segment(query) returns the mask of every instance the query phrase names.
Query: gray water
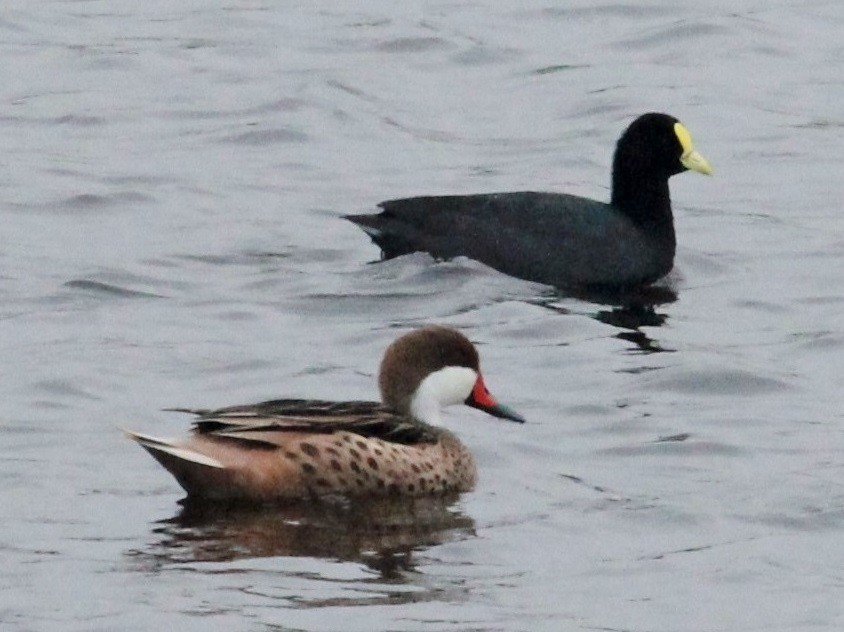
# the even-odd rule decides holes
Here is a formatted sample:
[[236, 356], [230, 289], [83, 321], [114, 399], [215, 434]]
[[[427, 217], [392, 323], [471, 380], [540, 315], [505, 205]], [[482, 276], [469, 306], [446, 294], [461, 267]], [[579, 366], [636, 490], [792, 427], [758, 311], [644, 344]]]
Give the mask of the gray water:
[[[0, 622], [3, 630], [524, 630], [699, 631], [840, 630], [844, 625], [844, 331], [842, 202], [844, 198], [844, 5], [839, 1], [771, 2], [470, 3], [334, 2], [41, 2], [5, 1], [0, 19], [0, 313], [2, 458], [0, 462]], [[182, 510], [180, 488], [120, 428], [177, 436], [189, 425], [166, 406], [224, 406], [274, 397], [372, 398], [380, 352], [400, 333], [425, 321], [457, 325], [479, 345], [489, 386], [531, 422], [520, 427], [462, 409], [447, 419], [478, 457], [480, 482], [476, 491], [454, 498], [241, 512]], [[636, 115], [654, 109], [680, 117], [716, 170], [714, 179], [686, 173], [671, 180], [679, 245], [676, 269], [666, 282], [678, 298], [643, 314], [561, 296], [464, 259], [440, 264], [421, 254], [373, 265], [379, 251], [341, 214], [365, 211], [394, 196], [536, 189], [608, 198], [609, 163], [617, 136]]]

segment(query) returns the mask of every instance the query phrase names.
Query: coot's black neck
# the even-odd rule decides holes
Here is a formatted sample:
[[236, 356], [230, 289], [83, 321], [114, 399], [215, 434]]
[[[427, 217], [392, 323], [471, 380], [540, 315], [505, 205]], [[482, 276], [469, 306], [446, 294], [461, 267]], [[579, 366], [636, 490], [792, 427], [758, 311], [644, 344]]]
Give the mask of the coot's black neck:
[[616, 163], [613, 172], [611, 203], [640, 226], [647, 227], [649, 232], [669, 233], [674, 237], [673, 218], [667, 175], [651, 173], [644, 169], [635, 170], [626, 165], [623, 169]]

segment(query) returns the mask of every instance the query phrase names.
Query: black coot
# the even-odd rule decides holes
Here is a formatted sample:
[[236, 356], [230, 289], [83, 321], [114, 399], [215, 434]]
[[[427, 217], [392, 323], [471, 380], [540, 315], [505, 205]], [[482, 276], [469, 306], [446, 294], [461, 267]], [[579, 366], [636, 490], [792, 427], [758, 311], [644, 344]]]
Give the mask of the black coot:
[[422, 250], [441, 260], [464, 255], [514, 277], [570, 289], [630, 288], [650, 284], [671, 271], [675, 252], [675, 235], [668, 183], [670, 176], [688, 170], [711, 175], [711, 165], [694, 149], [689, 131], [675, 118], [665, 114], [647, 113], [634, 120], [617, 142], [612, 171], [612, 193], [610, 203], [559, 193], [523, 192], [405, 198], [380, 203], [381, 213], [345, 216], [360, 226], [382, 250], [385, 259]]

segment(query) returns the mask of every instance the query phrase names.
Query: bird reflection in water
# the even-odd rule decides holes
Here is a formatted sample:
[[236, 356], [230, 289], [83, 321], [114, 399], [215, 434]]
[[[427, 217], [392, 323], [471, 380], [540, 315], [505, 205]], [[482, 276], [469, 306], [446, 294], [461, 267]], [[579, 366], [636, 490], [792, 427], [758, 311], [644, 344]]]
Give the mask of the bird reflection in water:
[[[660, 327], [669, 319], [666, 313], [657, 311], [657, 307], [675, 302], [678, 296], [675, 290], [668, 285], [656, 285], [624, 290], [609, 290], [597, 289], [578, 293], [575, 298], [607, 307], [591, 314], [596, 321], [621, 329], [614, 337], [636, 345], [634, 351], [646, 354], [674, 351], [664, 347], [641, 330], [642, 327]], [[572, 293], [560, 294], [555, 290], [537, 301], [530, 302], [560, 314], [571, 314], [570, 310], [556, 304], [562, 297], [570, 297]]]
[[602, 310], [596, 313], [594, 317], [599, 321], [623, 329], [614, 336], [622, 340], [633, 343], [639, 353], [657, 353], [674, 351], [663, 347], [656, 341], [639, 329], [644, 326], [651, 327], [659, 327], [668, 319], [666, 314], [656, 312], [654, 307], [634, 304], [607, 310]]
[[185, 501], [177, 516], [160, 522], [154, 532], [163, 537], [140, 555], [157, 566], [193, 562], [224, 562], [250, 558], [284, 556], [311, 557], [360, 562], [377, 572], [386, 581], [414, 568], [413, 553], [423, 548], [474, 536], [475, 522], [455, 507], [459, 495], [455, 493], [441, 496], [405, 497], [394, 496], [353, 498], [336, 497], [274, 505], [238, 505]]

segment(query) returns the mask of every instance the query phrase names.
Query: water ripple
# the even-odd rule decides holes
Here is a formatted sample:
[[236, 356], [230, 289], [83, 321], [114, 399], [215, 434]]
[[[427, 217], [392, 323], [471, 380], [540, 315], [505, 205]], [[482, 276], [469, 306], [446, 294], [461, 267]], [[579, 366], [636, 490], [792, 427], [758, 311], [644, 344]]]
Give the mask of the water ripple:
[[165, 298], [158, 294], [130, 289], [116, 285], [94, 280], [84, 279], [76, 279], [64, 282], [64, 287], [75, 290], [79, 290], [93, 295], [112, 298]]

